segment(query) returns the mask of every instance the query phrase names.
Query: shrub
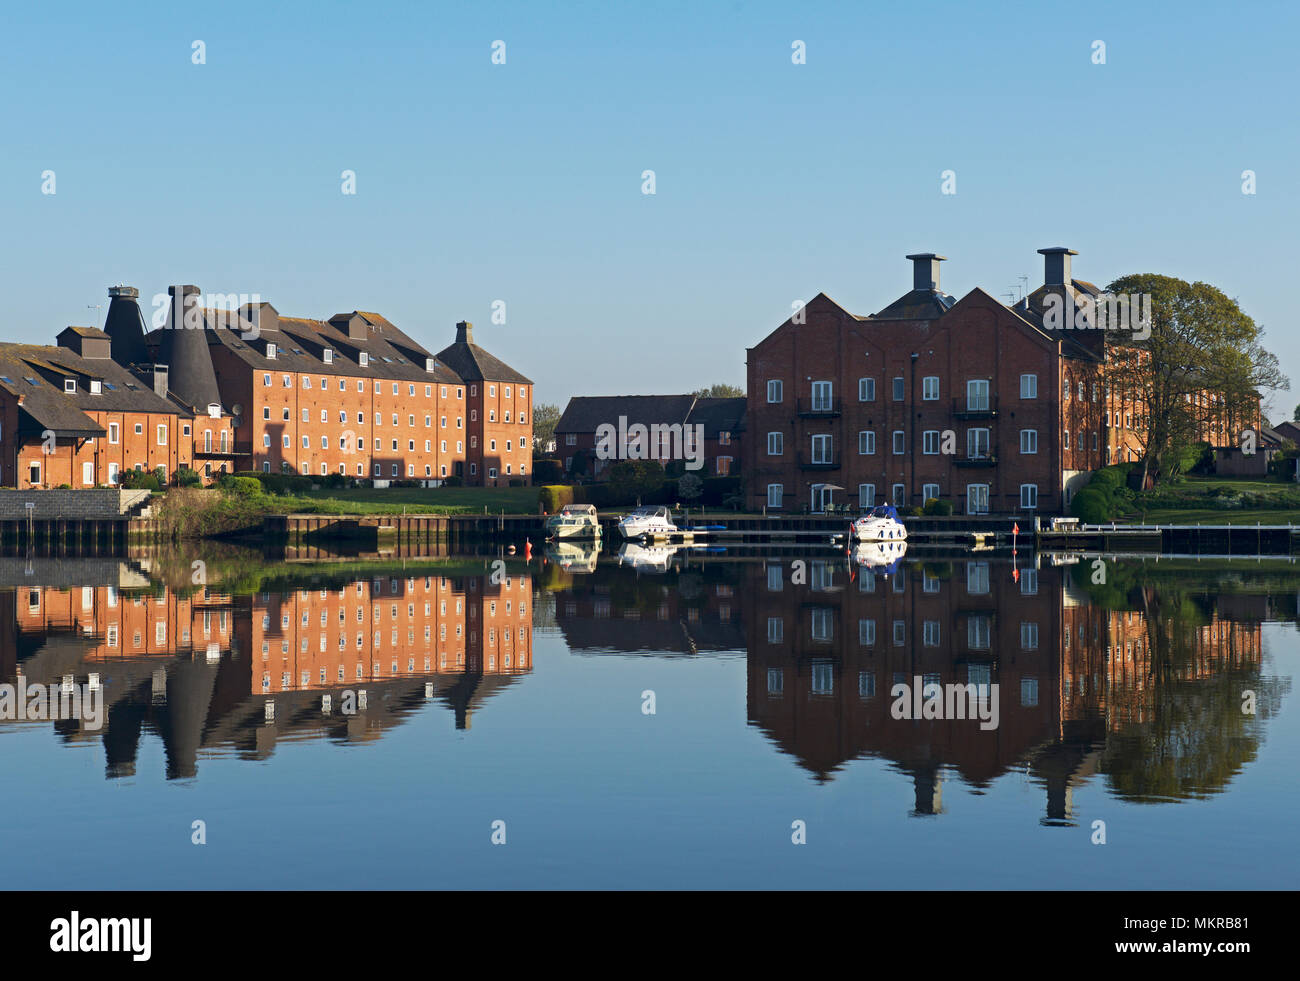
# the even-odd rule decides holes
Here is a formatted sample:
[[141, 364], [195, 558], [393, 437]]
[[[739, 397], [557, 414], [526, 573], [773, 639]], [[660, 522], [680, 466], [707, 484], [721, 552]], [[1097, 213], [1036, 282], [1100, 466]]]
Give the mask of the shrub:
[[1111, 513], [1107, 497], [1100, 491], [1088, 486], [1079, 491], [1074, 495], [1071, 505], [1071, 514], [1084, 523], [1099, 524], [1110, 520]]
[[201, 486], [202, 482], [202, 477], [198, 472], [188, 467], [179, 467], [172, 476], [172, 482], [179, 487], [184, 487]]
[[550, 515], [558, 512], [564, 505], [575, 503], [574, 496], [574, 488], [566, 485], [544, 485], [539, 488], [539, 503], [543, 511]]
[[250, 498], [260, 496], [262, 492], [262, 485], [260, 481], [252, 477], [236, 476], [231, 476], [229, 480], [225, 482], [219, 481], [219, 486], [227, 492], [243, 498]]
[[954, 508], [951, 502], [946, 500], [935, 498], [931, 498], [925, 502], [924, 513], [931, 516], [952, 516]]
[[145, 471], [128, 470], [121, 473], [119, 482], [119, 486], [124, 489], [145, 489], [153, 491], [159, 490], [161, 485], [157, 477], [153, 472]]
[[463, 477], [454, 475], [443, 479], [442, 482], [442, 486], [449, 487], [462, 487], [464, 482]]
[[742, 479], [738, 476], [715, 476], [703, 478], [703, 491], [699, 501], [706, 506], [715, 506], [721, 504], [727, 497], [737, 494], [743, 494]]
[[525, 486], [525, 482], [523, 478], [512, 477], [508, 481], [508, 487], [520, 487]]
[[62, 483], [57, 485], [57, 489], [72, 489], [71, 484], [66, 483]]

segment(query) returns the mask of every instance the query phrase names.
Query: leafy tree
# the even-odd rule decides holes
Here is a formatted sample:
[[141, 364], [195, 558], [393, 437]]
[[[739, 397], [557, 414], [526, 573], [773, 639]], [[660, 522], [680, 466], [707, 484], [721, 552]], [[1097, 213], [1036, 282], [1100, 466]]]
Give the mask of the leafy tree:
[[613, 464], [605, 471], [608, 485], [612, 493], [621, 498], [639, 498], [661, 487], [664, 481], [664, 468], [659, 462], [652, 460], [625, 460]]
[[533, 430], [534, 446], [544, 448], [547, 443], [554, 438], [555, 428], [561, 414], [560, 408], [554, 404], [542, 403], [533, 405]]
[[1296, 422], [1300, 422], [1300, 405], [1297, 405], [1294, 411], [1292, 421]]
[[1260, 396], [1263, 391], [1290, 388], [1276, 357], [1262, 347], [1263, 331], [1234, 300], [1212, 285], [1155, 274], [1136, 274], [1118, 278], [1107, 287], [1107, 293], [1151, 294], [1150, 336], [1144, 339], [1122, 335], [1107, 339], [1106, 378], [1140, 421], [1133, 434], [1141, 447], [1142, 487], [1150, 474], [1157, 480], [1176, 475], [1183, 449], [1200, 441], [1208, 429], [1223, 428], [1234, 441], [1242, 429], [1260, 426]]
[[739, 387], [725, 383], [716, 383], [710, 386], [698, 390], [692, 393], [696, 397], [707, 397], [736, 398], [745, 396], [745, 391]]

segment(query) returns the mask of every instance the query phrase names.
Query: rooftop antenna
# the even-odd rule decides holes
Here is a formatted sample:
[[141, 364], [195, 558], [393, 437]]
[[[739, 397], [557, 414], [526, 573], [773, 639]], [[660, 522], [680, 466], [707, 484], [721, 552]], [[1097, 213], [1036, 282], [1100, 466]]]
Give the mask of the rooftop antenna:
[[1021, 284], [1022, 298], [1028, 295], [1028, 285], [1029, 277], [1026, 275], [1021, 275], [1019, 278]]
[[102, 304], [88, 304], [86, 309], [92, 309], [96, 311], [95, 325], [99, 324], [99, 311], [102, 307]]

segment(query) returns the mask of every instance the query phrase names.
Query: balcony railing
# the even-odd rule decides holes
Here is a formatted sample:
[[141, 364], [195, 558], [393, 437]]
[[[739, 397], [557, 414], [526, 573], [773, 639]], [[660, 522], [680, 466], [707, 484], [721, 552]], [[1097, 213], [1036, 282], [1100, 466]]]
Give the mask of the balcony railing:
[[976, 454], [957, 458], [952, 462], [956, 467], [975, 468], [990, 468], [996, 466], [998, 461], [996, 454], [987, 454]]
[[811, 454], [798, 453], [798, 465], [800, 469], [808, 471], [829, 470], [837, 469], [841, 466], [840, 454], [834, 454], [827, 456], [820, 456], [814, 459]]
[[834, 417], [842, 414], [842, 400], [837, 398], [824, 398], [804, 399], [796, 400], [796, 409], [798, 417]]
[[983, 398], [954, 398], [952, 412], [955, 417], [961, 419], [989, 419], [998, 417], [998, 400], [994, 395]]

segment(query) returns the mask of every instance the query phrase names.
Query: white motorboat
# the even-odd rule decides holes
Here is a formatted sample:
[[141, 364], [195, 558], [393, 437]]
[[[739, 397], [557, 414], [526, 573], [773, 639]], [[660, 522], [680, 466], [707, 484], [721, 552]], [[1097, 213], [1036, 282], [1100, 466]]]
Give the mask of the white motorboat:
[[907, 532], [905, 525], [899, 520], [896, 510], [892, 505], [880, 505], [854, 521], [851, 526], [850, 537], [858, 542], [880, 542], [906, 540]]
[[665, 505], [639, 507], [619, 520], [618, 525], [619, 532], [627, 539], [636, 539], [648, 535], [675, 533], [678, 530], [672, 519], [671, 513]]
[[680, 548], [672, 545], [646, 546], [626, 541], [620, 548], [618, 559], [620, 566], [628, 566], [640, 572], [661, 573], [667, 572], [671, 566], [673, 557]]
[[589, 504], [569, 504], [563, 506], [557, 513], [547, 518], [545, 526], [548, 537], [556, 540], [600, 538], [602, 531], [595, 507]]

